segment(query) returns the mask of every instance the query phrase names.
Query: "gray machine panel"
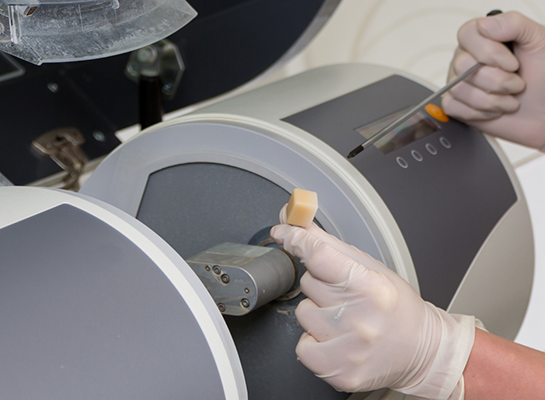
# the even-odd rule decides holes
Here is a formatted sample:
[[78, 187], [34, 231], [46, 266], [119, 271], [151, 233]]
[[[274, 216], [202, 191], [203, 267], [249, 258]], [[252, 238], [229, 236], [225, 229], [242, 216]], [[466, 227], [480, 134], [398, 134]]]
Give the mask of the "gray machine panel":
[[87, 399], [222, 399], [224, 393], [213, 356], [198, 324], [181, 296], [159, 268], [135, 245], [120, 233], [95, 217], [70, 205], [61, 205], [0, 230], [2, 261], [0, 265], [0, 314], [2, 318], [0, 329], [0, 389], [2, 398], [38, 400]]
[[149, 177], [137, 215], [138, 219], [157, 233], [185, 259], [189, 258], [220, 243], [229, 242], [247, 244], [260, 230], [278, 224], [278, 211], [289, 201], [290, 193], [270, 181], [255, 174], [239, 168], [215, 163], [188, 163], [163, 169], [153, 173]]
[[[496, 224], [517, 199], [513, 186], [501, 162], [485, 138], [474, 130], [454, 120], [444, 123], [436, 122], [441, 129], [426, 137], [386, 154], [372, 146], [351, 161], [375, 188], [392, 213], [403, 234], [412, 256], [419, 279], [420, 291], [423, 298], [446, 310], [462, 280], [480, 248]], [[355, 129], [415, 104], [431, 93], [427, 88], [400, 76], [394, 75], [383, 80], [283, 119], [315, 135], [344, 155], [365, 140]], [[399, 156], [407, 163], [404, 169], [398, 162]], [[432, 154], [425, 145], [432, 145], [437, 154]], [[415, 151], [422, 157], [421, 161], [415, 158]]]

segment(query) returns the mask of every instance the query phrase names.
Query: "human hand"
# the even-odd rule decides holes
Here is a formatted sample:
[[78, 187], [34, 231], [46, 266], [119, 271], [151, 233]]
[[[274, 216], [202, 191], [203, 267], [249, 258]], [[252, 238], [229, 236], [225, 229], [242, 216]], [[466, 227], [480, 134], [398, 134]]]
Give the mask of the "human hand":
[[365, 253], [329, 235], [314, 224], [306, 229], [285, 225], [285, 206], [281, 213], [281, 224], [271, 229], [271, 237], [293, 255], [300, 258], [307, 270], [301, 280], [301, 289], [308, 298], [301, 302], [296, 311], [296, 317], [305, 331], [296, 348], [297, 357], [308, 368], [338, 390], [350, 392], [366, 391], [387, 387], [412, 395], [434, 400], [448, 399], [456, 388], [460, 390], [462, 373], [473, 344], [474, 334], [474, 317], [451, 315], [422, 300], [409, 284], [381, 263]]
[[[456, 50], [450, 66], [448, 81], [452, 80], [479, 61], [486, 65], [466, 81], [460, 83], [443, 96], [442, 107], [446, 113], [476, 127], [484, 132], [524, 145], [541, 149], [545, 148], [545, 59], [545, 27], [517, 12], [508, 12], [494, 16], [471, 20], [462, 26], [458, 33], [459, 46]], [[501, 42], [514, 41], [514, 55]]]

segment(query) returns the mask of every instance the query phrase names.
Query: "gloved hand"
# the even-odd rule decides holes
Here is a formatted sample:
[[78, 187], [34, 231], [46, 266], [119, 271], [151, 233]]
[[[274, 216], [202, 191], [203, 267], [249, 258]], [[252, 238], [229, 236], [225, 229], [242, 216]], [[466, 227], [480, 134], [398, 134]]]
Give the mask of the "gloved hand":
[[475, 321], [473, 317], [451, 315], [422, 300], [416, 291], [394, 272], [367, 254], [335, 238], [314, 225], [306, 229], [285, 225], [285, 206], [281, 212], [281, 224], [272, 228], [271, 237], [288, 252], [301, 259], [308, 270], [301, 279], [301, 289], [308, 298], [300, 302], [295, 315], [304, 331], [295, 351], [301, 363], [338, 390], [350, 392], [367, 391], [387, 387], [418, 397], [435, 400], [463, 398], [463, 383], [462, 374], [474, 342]]
[[[494, 16], [471, 20], [461, 27], [458, 33], [459, 46], [456, 50], [451, 64], [448, 79], [450, 81], [479, 61], [486, 65], [467, 81], [459, 84], [448, 93], [443, 96], [442, 105], [446, 113], [464, 121], [487, 133], [528, 146], [543, 149], [545, 145], [545, 27], [516, 12], [508, 12]], [[500, 42], [514, 41], [514, 55]]]

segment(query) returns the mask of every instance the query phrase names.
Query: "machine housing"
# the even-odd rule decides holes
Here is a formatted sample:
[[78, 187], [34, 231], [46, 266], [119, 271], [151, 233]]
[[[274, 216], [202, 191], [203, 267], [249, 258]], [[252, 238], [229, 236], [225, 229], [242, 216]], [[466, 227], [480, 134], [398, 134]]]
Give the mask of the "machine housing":
[[[371, 254], [408, 281], [427, 300], [451, 312], [475, 315], [494, 333], [513, 340], [522, 322], [530, 295], [533, 272], [533, 242], [529, 214], [521, 188], [506, 157], [495, 141], [454, 120], [440, 122], [424, 112], [389, 141], [397, 141], [395, 148], [372, 147], [351, 161], [345, 155], [364, 140], [364, 131], [375, 123], [377, 129], [390, 117], [428, 96], [431, 88], [387, 67], [359, 64], [346, 64], [319, 68], [221, 102], [175, 120], [156, 125], [118, 148], [101, 164], [86, 183], [81, 192], [111, 204], [143, 222], [168, 242], [185, 259], [222, 242], [253, 243], [277, 222], [277, 214], [295, 186], [319, 193], [320, 208], [315, 219], [326, 231]], [[294, 309], [303, 296], [286, 302], [273, 302], [244, 317], [225, 317], [242, 361], [250, 398], [291, 398], [340, 399], [349, 396], [329, 389], [296, 362], [293, 351], [301, 331], [295, 320]]]

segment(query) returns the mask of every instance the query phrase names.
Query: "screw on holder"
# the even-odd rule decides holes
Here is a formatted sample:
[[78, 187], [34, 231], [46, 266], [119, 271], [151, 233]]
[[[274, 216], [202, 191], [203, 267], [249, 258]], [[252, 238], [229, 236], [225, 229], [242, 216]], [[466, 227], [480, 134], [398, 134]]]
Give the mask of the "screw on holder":
[[247, 308], [251, 307], [250, 306], [250, 301], [248, 299], [244, 298], [242, 298], [240, 303], [242, 307]]
[[58, 165], [67, 172], [63, 180], [64, 184], [63, 189], [76, 191], [79, 190], [79, 178], [83, 171], [87, 157], [80, 147], [85, 141], [83, 136], [76, 128], [69, 127], [51, 130], [45, 133], [34, 140], [31, 145], [34, 150], [40, 155], [44, 157], [49, 157]]

